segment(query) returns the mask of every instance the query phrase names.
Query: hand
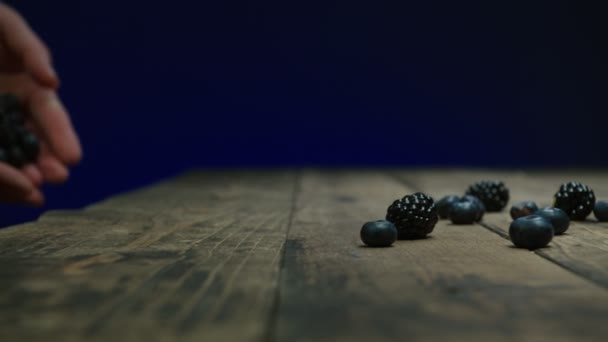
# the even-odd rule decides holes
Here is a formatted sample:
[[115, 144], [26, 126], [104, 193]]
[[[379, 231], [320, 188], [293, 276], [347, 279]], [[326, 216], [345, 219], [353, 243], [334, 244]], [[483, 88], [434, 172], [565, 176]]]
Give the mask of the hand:
[[79, 141], [70, 121], [69, 117], [56, 92], [59, 84], [59, 80], [52, 66], [50, 54], [47, 48], [18, 13], [8, 6], [0, 3], [0, 93], [11, 93], [19, 97], [27, 107], [31, 115], [26, 119], [27, 125], [40, 139], [41, 150], [37, 162], [18, 169], [0, 161], [0, 201], [27, 204], [37, 206], [43, 205], [45, 199], [39, 187], [45, 182], [62, 184], [69, 176], [68, 166], [75, 165], [80, 161], [82, 153]]

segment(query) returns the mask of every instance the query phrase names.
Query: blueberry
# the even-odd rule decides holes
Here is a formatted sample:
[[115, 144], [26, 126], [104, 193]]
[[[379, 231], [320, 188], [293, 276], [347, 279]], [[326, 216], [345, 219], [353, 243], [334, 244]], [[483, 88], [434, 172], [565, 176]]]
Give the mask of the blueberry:
[[548, 220], [552, 225], [554, 229], [554, 234], [559, 235], [563, 234], [569, 227], [570, 219], [566, 213], [566, 212], [558, 208], [547, 207], [543, 207], [534, 213], [534, 214], [542, 217]]
[[448, 195], [439, 200], [436, 204], [437, 209], [439, 217], [443, 219], [444, 219], [448, 218], [449, 214], [449, 210], [451, 205], [456, 202], [460, 199], [460, 197], [456, 195]]
[[538, 209], [538, 207], [535, 202], [531, 201], [522, 201], [524, 202], [519, 202], [515, 204], [511, 207], [510, 214], [513, 220], [517, 219], [521, 217], [528, 216], [534, 214]]
[[474, 222], [478, 222], [482, 220], [482, 218], [486, 211], [486, 208], [484, 204], [478, 197], [471, 195], [466, 195], [462, 198], [471, 201], [477, 206], [478, 210], [478, 214]]
[[594, 212], [595, 217], [599, 220], [598, 221], [604, 222], [608, 221], [608, 201], [599, 201], [595, 204], [593, 212]]
[[538, 215], [531, 215], [516, 219], [511, 224], [509, 230], [509, 235], [514, 245], [519, 248], [525, 248], [531, 250], [544, 247], [552, 240], [554, 233], [554, 229], [550, 221]]
[[396, 226], [392, 223], [388, 221], [382, 220], [373, 221], [365, 223], [361, 229], [360, 236], [362, 241], [367, 245], [371, 247], [388, 247], [392, 245], [396, 240], [398, 234]]
[[462, 199], [452, 204], [449, 210], [449, 218], [453, 224], [472, 224], [476, 221], [479, 214], [479, 209], [478, 205], [474, 202], [466, 199]]

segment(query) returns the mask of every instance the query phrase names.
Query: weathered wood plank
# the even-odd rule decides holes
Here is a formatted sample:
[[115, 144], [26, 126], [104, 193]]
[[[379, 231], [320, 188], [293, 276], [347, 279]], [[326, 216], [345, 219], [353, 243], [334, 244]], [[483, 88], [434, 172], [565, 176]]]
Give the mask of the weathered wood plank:
[[365, 221], [382, 218], [389, 202], [415, 190], [404, 186], [392, 178], [375, 173], [323, 172], [308, 172], [303, 175], [302, 188], [296, 202], [296, 210], [289, 233], [281, 279], [280, 304], [277, 318], [275, 339], [279, 341], [307, 341], [312, 340], [335, 341], [402, 340], [499, 341], [540, 341], [603, 340], [608, 334], [608, 327], [603, 323], [608, 315], [608, 291], [530, 252], [510, 247], [510, 242], [479, 226], [455, 226], [441, 220], [430, 238], [416, 241], [398, 241], [394, 247], [377, 249], [362, 247], [359, 238], [359, 229]]
[[[447, 177], [445, 171], [429, 171], [407, 172], [399, 174], [402, 180], [415, 184], [437, 198], [450, 194], [462, 194], [469, 183], [484, 179], [497, 179], [504, 180], [511, 192], [511, 201], [503, 213], [490, 213], [485, 216], [481, 224], [507, 238], [509, 225], [512, 221], [508, 212], [511, 204], [525, 200], [533, 200], [540, 206], [551, 206], [554, 194], [562, 183], [574, 180], [585, 183], [592, 187], [598, 198], [608, 200], [608, 174], [597, 171], [526, 172], [453, 170]], [[536, 253], [557, 263], [562, 266], [603, 286], [608, 288], [608, 223], [598, 223], [592, 215], [584, 222], [573, 222], [565, 235], [555, 236], [549, 248], [539, 249]]]
[[138, 191], [113, 198], [81, 211], [50, 212], [37, 222], [1, 230], [0, 237], [0, 341], [34, 340], [57, 341], [81, 340], [146, 341], [199, 340], [218, 341], [254, 341], [266, 339], [269, 320], [275, 304], [280, 262], [296, 184], [296, 174], [292, 172], [194, 173]]

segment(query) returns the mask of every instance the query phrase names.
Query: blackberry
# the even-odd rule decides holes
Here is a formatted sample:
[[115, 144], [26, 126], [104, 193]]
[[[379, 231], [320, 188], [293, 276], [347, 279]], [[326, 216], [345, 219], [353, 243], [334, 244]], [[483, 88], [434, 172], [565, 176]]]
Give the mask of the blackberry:
[[538, 207], [536, 203], [532, 201], [522, 201], [524, 202], [519, 202], [515, 204], [511, 207], [510, 212], [511, 217], [515, 220], [516, 219], [534, 214], [538, 209]]
[[397, 230], [394, 224], [388, 221], [382, 220], [376, 220], [378, 221], [369, 222], [365, 223], [361, 229], [360, 234], [361, 240], [367, 245], [371, 247], [388, 247], [392, 245], [396, 240], [398, 235]]
[[585, 220], [588, 215], [592, 212], [595, 204], [595, 195], [592, 189], [583, 183], [571, 181], [572, 182], [565, 183], [561, 185], [559, 190], [554, 195], [554, 207], [561, 209], [569, 216], [571, 220]]
[[25, 127], [25, 109], [14, 95], [7, 94], [0, 94], [0, 161], [8, 163], [15, 167], [19, 168], [27, 164], [35, 161], [38, 157], [40, 148], [40, 144], [36, 136]]
[[386, 220], [392, 222], [397, 228], [399, 239], [420, 239], [425, 238], [428, 234], [432, 232], [438, 220], [438, 215], [436, 207], [432, 198], [425, 194], [418, 192], [411, 195], [407, 195], [400, 199], [394, 201], [387, 210]]
[[502, 181], [482, 181], [470, 185], [466, 192], [467, 195], [472, 195], [480, 199], [488, 212], [497, 212], [503, 210], [509, 200], [509, 191]]
[[443, 219], [448, 218], [450, 208], [452, 204], [460, 200], [460, 197], [456, 195], [448, 195], [436, 202], [436, 206], [439, 217]]

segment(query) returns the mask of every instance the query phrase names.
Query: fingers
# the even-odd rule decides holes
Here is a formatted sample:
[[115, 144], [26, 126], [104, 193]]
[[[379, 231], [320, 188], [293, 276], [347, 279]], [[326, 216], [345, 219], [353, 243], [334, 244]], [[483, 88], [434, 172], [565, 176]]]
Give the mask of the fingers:
[[23, 167], [22, 171], [26, 176], [34, 185], [38, 187], [42, 184], [43, 178], [43, 177], [40, 170], [37, 166], [33, 164], [30, 164]]
[[48, 142], [51, 154], [55, 155], [58, 160], [67, 165], [75, 165], [82, 159], [82, 151], [80, 142], [67, 113], [54, 91], [42, 89], [35, 92], [29, 100], [30, 108], [32, 115], [32, 119], [37, 131], [41, 134], [44, 141]]
[[59, 81], [55, 71], [52, 66], [50, 54], [46, 46], [31, 29], [24, 19], [15, 11], [6, 5], [0, 4], [0, 39], [5, 42], [7, 48], [14, 54], [20, 57], [24, 66], [28, 73], [42, 85], [54, 89], [58, 87]]
[[0, 188], [3, 188], [0, 192], [0, 201], [16, 203], [23, 203], [35, 206], [40, 206], [44, 204], [44, 197], [38, 188], [20, 171], [5, 163], [0, 162]]
[[41, 152], [36, 165], [40, 171], [42, 176], [43, 180], [49, 183], [58, 184], [65, 182], [69, 176], [69, 172], [65, 165], [54, 156], [48, 149], [45, 144], [41, 144]]

